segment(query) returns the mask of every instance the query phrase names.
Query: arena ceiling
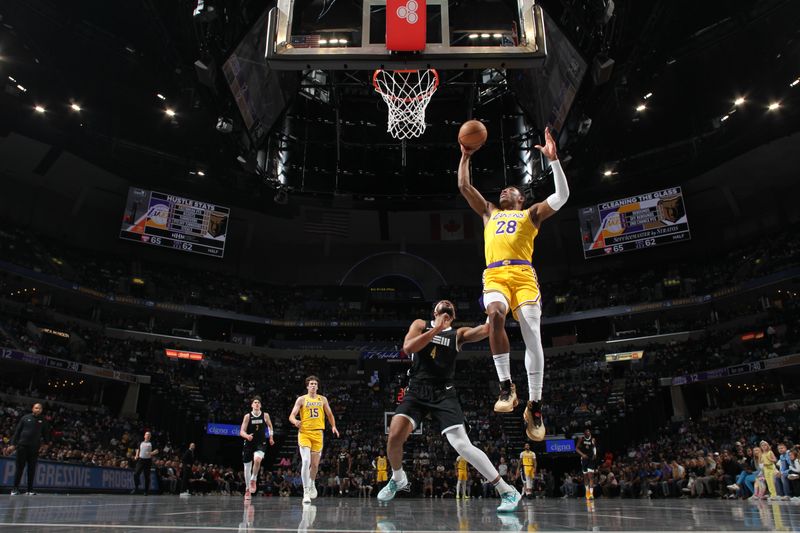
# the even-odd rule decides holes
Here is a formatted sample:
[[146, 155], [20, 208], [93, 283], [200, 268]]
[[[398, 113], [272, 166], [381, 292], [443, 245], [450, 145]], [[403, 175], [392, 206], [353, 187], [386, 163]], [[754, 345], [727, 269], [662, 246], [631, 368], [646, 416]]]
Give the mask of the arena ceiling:
[[[353, 207], [409, 209], [464, 205], [457, 194], [454, 172], [459, 152], [449, 139], [462, 120], [474, 115], [496, 125], [520, 113], [520, 95], [507, 87], [481, 98], [487, 87], [478, 73], [467, 72], [439, 93], [429, 109], [429, 118], [444, 133], [407, 145], [405, 165], [399, 145], [386, 137], [378, 123], [385, 112], [378, 98], [346, 76], [337, 76], [341, 91], [333, 104], [292, 95], [264, 142], [278, 143], [294, 137], [294, 150], [304, 152], [302, 163], [289, 163], [285, 184], [275, 179], [275, 171], [259, 172], [255, 163], [258, 146], [240, 130], [228, 135], [216, 130], [219, 116], [240, 122], [235, 102], [221, 75], [213, 75], [246, 33], [274, 2], [221, 0], [205, 3], [215, 7], [218, 17], [206, 21], [192, 16], [196, 1], [62, 2], [55, 0], [0, 0], [0, 72], [6, 88], [0, 99], [1, 128], [35, 137], [117, 172], [136, 183], [203, 195], [265, 210], [281, 209], [276, 201], [334, 203]], [[790, 86], [800, 75], [800, 4], [787, 0], [705, 2], [618, 0], [609, 21], [602, 21], [605, 0], [542, 0], [541, 4], [590, 64], [599, 56], [615, 62], [609, 82], [596, 85], [589, 68], [572, 109], [561, 148], [577, 203], [682, 182], [752, 148], [796, 131], [800, 123], [800, 85]], [[520, 183], [520, 165], [498, 141], [497, 127], [490, 127], [492, 142], [475, 159], [475, 183], [489, 195], [507, 183]], [[346, 150], [330, 150], [327, 130], [334, 130], [340, 118], [356, 131]], [[318, 140], [299, 139], [296, 132], [305, 127], [322, 133]], [[210, 78], [195, 67], [197, 60], [210, 67]], [[512, 131], [505, 134], [507, 140], [521, 133]], [[453, 10], [466, 2], [451, 2]], [[527, 124], [533, 131], [544, 125]]]

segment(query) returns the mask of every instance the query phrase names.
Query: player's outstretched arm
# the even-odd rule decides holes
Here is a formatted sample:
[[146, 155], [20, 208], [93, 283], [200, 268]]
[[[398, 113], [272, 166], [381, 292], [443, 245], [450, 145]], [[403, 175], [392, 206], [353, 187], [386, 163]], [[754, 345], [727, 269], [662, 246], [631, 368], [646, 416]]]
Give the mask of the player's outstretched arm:
[[545, 130], [545, 145], [536, 145], [535, 148], [539, 150], [551, 163], [555, 186], [555, 192], [548, 197], [545, 201], [534, 204], [529, 209], [533, 222], [537, 227], [545, 220], [557, 212], [566, 203], [569, 196], [569, 187], [565, 175], [558, 158], [557, 150], [555, 141], [548, 127]]
[[470, 206], [477, 214], [481, 216], [485, 224], [491, 214], [494, 206], [489, 202], [487, 202], [480, 192], [474, 187], [471, 180], [470, 166], [470, 159], [475, 150], [469, 150], [460, 144], [462, 155], [458, 169], [458, 185], [460, 193], [467, 201]]
[[458, 346], [469, 343], [480, 342], [489, 336], [489, 323], [485, 323], [478, 326], [472, 327], [461, 327], [457, 332]]

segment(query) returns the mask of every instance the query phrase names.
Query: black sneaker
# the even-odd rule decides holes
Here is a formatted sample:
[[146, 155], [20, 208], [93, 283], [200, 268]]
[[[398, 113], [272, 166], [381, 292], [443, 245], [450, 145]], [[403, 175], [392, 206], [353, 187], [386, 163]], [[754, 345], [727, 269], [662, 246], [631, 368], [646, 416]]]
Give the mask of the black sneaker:
[[528, 401], [523, 417], [526, 424], [526, 434], [529, 439], [533, 441], [543, 441], [545, 436], [545, 428], [543, 422], [541, 411], [542, 406], [541, 401]]
[[37, 495], [37, 493], [33, 491], [29, 491], [25, 494], [29, 496]]

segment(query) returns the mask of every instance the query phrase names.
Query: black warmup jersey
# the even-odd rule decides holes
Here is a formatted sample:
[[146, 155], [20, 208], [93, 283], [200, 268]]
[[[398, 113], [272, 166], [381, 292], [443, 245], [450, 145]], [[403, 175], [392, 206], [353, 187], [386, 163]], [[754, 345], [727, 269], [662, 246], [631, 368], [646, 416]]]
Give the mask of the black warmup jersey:
[[41, 443], [42, 437], [49, 441], [50, 439], [50, 427], [46, 420], [41, 416], [37, 416], [29, 412], [20, 419], [10, 440], [10, 444], [17, 446], [29, 446], [38, 449]]
[[[455, 374], [457, 351], [457, 330], [453, 328], [448, 328], [437, 335], [423, 348], [418, 352], [412, 355], [412, 366], [408, 374], [412, 383], [427, 383], [432, 384], [453, 383]], [[430, 326], [425, 329], [425, 333], [430, 330]]]
[[266, 431], [266, 426], [265, 414], [263, 411], [257, 416], [250, 412], [249, 415], [249, 422], [245, 432], [253, 435], [252, 441], [245, 440], [245, 444], [248, 444], [256, 446], [261, 444], [265, 444], [267, 440]]
[[587, 455], [590, 460], [595, 458], [596, 453], [596, 449], [593, 437], [586, 438], [584, 435], [579, 438], [578, 446], [581, 451], [582, 452]]
[[338, 477], [342, 478], [347, 476], [348, 466], [348, 453], [340, 453], [338, 457], [337, 472]]

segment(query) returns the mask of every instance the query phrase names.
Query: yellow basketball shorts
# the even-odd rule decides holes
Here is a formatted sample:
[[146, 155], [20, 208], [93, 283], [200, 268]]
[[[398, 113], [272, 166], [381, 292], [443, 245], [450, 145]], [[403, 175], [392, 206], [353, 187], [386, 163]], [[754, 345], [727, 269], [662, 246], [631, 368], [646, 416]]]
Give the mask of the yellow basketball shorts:
[[312, 452], [321, 452], [323, 448], [323, 430], [312, 430], [310, 431], [300, 431], [298, 434], [298, 443], [300, 447], [306, 447], [310, 448]]
[[533, 467], [531, 466], [523, 466], [523, 471], [525, 479], [531, 479], [535, 476], [535, 471]]
[[459, 471], [458, 474], [457, 479], [460, 481], [465, 481], [468, 479], [467, 474], [467, 472]]
[[388, 481], [388, 475], [387, 470], [379, 470], [377, 471], [376, 480], [378, 482], [384, 482]]
[[498, 292], [504, 295], [515, 318], [517, 309], [522, 305], [540, 303], [541, 297], [538, 280], [535, 270], [529, 265], [510, 265], [484, 269], [483, 277], [483, 293]]

